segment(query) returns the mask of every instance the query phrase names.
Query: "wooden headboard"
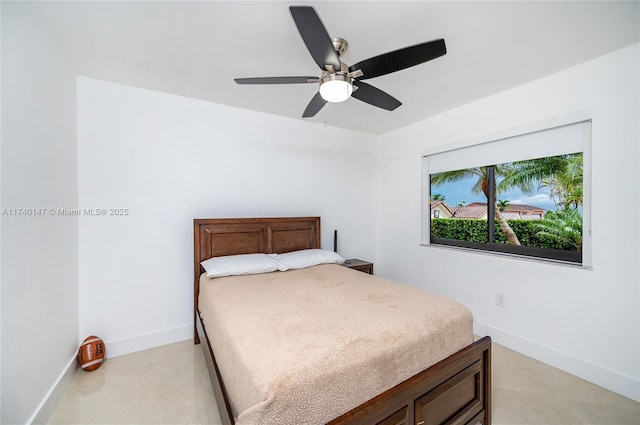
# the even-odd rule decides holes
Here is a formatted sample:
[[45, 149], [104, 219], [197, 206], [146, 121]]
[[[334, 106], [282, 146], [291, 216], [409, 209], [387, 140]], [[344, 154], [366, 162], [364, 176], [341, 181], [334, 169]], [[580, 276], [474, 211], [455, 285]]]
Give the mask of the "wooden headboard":
[[320, 229], [320, 217], [284, 217], [280, 218], [228, 218], [194, 219], [194, 280], [198, 281], [200, 276], [204, 271], [199, 263], [213, 257], [231, 255], [255, 253], [280, 253], [313, 248], [320, 248], [321, 244]]
[[279, 218], [224, 218], [194, 219], [194, 308], [197, 315], [199, 287], [199, 279], [204, 270], [199, 263], [213, 257], [231, 255], [255, 253], [280, 253], [321, 247], [320, 217], [281, 217]]

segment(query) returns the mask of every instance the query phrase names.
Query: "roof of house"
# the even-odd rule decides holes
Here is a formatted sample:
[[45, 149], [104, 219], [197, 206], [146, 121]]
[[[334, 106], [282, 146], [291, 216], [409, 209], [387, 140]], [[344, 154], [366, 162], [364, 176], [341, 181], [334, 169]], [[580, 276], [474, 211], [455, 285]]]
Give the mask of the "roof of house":
[[441, 205], [452, 214], [453, 214], [453, 212], [452, 207], [451, 207], [444, 203], [444, 201], [439, 200], [433, 201], [432, 199], [430, 202], [430, 207], [432, 210], [436, 207], [440, 205]]
[[523, 204], [509, 204], [505, 209], [505, 211], [510, 211], [531, 212], [543, 212], [547, 210], [545, 209], [540, 207]]
[[487, 203], [470, 203], [472, 204], [456, 207], [452, 212], [453, 217], [458, 218], [479, 218], [487, 215]]
[[[546, 211], [546, 209], [539, 207], [523, 204], [509, 204], [503, 212], [503, 217], [506, 219], [516, 219], [539, 218], [543, 216]], [[467, 205], [455, 207], [449, 207], [453, 217], [458, 218], [479, 218], [487, 216], [487, 203], [474, 202]]]

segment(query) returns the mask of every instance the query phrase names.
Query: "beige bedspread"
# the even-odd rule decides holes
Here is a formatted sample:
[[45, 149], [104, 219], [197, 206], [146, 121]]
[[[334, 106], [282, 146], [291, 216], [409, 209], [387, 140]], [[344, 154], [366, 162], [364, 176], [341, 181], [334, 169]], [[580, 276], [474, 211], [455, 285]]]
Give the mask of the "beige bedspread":
[[471, 313], [466, 307], [445, 298], [411, 287], [336, 265], [322, 265], [305, 269], [256, 275], [209, 279], [204, 274], [200, 281], [199, 309], [229, 396], [232, 409], [237, 425], [280, 425], [324, 424], [379, 394], [473, 342]]

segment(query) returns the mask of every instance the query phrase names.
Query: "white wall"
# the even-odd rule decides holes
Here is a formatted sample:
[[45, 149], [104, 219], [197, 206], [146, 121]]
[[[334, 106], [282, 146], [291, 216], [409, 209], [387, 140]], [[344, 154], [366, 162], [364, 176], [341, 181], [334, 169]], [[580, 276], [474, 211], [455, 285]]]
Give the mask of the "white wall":
[[[2, 393], [1, 422], [7, 424], [46, 421], [48, 407], [41, 404], [65, 375], [73, 361], [78, 339], [78, 219], [74, 217], [9, 215], [3, 214], [1, 218], [2, 307], [1, 382]], [[3, 209], [20, 208], [77, 208], [77, 193], [75, 75], [67, 66], [48, 36], [33, 18], [25, 4], [2, 2], [2, 89], [1, 200]]]
[[[376, 267], [380, 274], [448, 296], [469, 306], [475, 315], [477, 333], [492, 335], [496, 341], [640, 401], [639, 296], [639, 221], [640, 195], [635, 185], [639, 178], [639, 45], [634, 45], [542, 79], [455, 109], [380, 137], [378, 143], [380, 213], [377, 233]], [[593, 186], [592, 191], [593, 271], [432, 247], [421, 247], [421, 154], [424, 149], [456, 142], [542, 120], [561, 116], [584, 109], [592, 109]], [[507, 308], [496, 307], [496, 291], [506, 294]]]
[[191, 337], [193, 322], [192, 271], [194, 218], [321, 215], [323, 248], [333, 249], [333, 229], [339, 229], [339, 253], [369, 259], [373, 256], [375, 138], [369, 135], [195, 100], [86, 78], [78, 78], [78, 133], [79, 201], [82, 208], [129, 208], [129, 216], [80, 217], [80, 335], [98, 334], [107, 342], [107, 353], [112, 356]]

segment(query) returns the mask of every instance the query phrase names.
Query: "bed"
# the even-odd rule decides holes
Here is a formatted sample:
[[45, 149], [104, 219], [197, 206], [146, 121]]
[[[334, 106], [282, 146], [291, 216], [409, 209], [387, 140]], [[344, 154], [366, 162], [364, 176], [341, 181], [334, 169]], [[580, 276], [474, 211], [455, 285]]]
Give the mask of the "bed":
[[[194, 286], [195, 342], [202, 343], [222, 424], [310, 423], [395, 425], [408, 424], [490, 424], [491, 342], [487, 336], [474, 342], [469, 329], [460, 330], [461, 322], [468, 329], [470, 318], [452, 302], [422, 291], [336, 265], [320, 265], [301, 270], [211, 279], [202, 276], [201, 262], [213, 257], [255, 253], [283, 253], [320, 247], [320, 217], [288, 217], [284, 218], [194, 219]], [[340, 312], [344, 312], [349, 322], [357, 323], [359, 309], [387, 308], [387, 313], [374, 315], [352, 328], [357, 334], [342, 335]], [[429, 306], [421, 310], [441, 310], [440, 319], [422, 322], [415, 318], [422, 314], [419, 306]], [[405, 332], [383, 328], [396, 316]], [[372, 342], [372, 329], [394, 343]], [[328, 332], [301, 328], [311, 322]], [[376, 363], [372, 366], [366, 363], [369, 353], [375, 353]], [[319, 320], [301, 317], [306, 309]], [[281, 333], [284, 339], [265, 350]], [[464, 334], [466, 339], [456, 341], [453, 335]], [[277, 314], [273, 314], [271, 303], [278, 303]], [[274, 329], [274, 334], [265, 334], [263, 329]], [[408, 336], [415, 346], [403, 343]], [[330, 308], [336, 309], [330, 314], [320, 314]], [[389, 351], [395, 346], [405, 347], [397, 351]], [[359, 296], [345, 296], [350, 291]]]

